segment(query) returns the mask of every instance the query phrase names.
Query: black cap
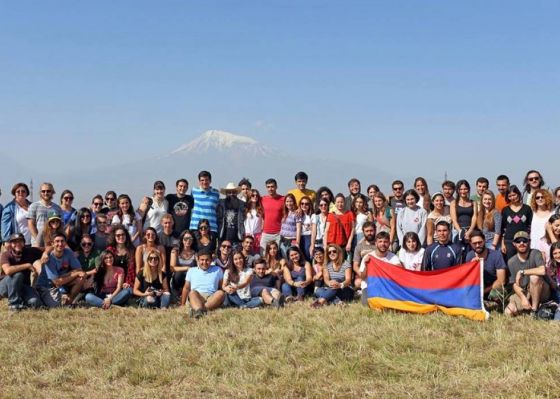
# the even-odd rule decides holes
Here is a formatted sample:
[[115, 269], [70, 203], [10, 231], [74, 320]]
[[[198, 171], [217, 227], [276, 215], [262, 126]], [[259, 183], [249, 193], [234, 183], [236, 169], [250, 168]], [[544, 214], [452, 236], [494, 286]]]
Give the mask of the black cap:
[[11, 235], [10, 236], [8, 241], [10, 242], [14, 241], [21, 240], [25, 242], [25, 238], [23, 234], [19, 233], [14, 233]]

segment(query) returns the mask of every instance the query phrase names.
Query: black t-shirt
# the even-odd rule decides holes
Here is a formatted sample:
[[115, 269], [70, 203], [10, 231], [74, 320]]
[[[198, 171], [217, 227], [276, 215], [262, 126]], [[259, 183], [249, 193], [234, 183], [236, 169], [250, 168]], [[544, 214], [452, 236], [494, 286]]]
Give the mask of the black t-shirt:
[[178, 197], [177, 194], [169, 194], [165, 196], [169, 206], [169, 212], [173, 216], [174, 222], [174, 231], [180, 234], [185, 230], [189, 229], [191, 217], [192, 209], [194, 205], [194, 200], [191, 195], [187, 195], [181, 198]]
[[[11, 265], [11, 266], [24, 264], [29, 263], [34, 264], [32, 263], [41, 258], [43, 252], [41, 249], [34, 247], [24, 247], [22, 251], [22, 255], [20, 259], [16, 259], [12, 254], [10, 250], [3, 253], [0, 257], [0, 266], [7, 263]], [[23, 271], [25, 277], [24, 282], [26, 285], [30, 285], [30, 275], [32, 271], [28, 270]], [[2, 271], [0, 279], [1, 279], [5, 276]]]
[[158, 279], [156, 279], [150, 283], [146, 281], [144, 277], [143, 272], [141, 272], [137, 274], [136, 278], [140, 283], [140, 291], [144, 292], [149, 288], [151, 288], [155, 290], [163, 290], [163, 286], [162, 282]]
[[254, 274], [250, 284], [251, 289], [252, 288], [263, 287], [270, 288], [274, 288], [276, 284], [277, 278], [276, 276], [272, 275], [265, 275], [263, 278], [259, 277], [255, 274]]
[[170, 268], [170, 264], [171, 252], [173, 248], [179, 248], [180, 243], [179, 242], [179, 233], [174, 231], [169, 235], [167, 235], [162, 232], [159, 234], [159, 238], [160, 244], [164, 246], [166, 254], [166, 268], [168, 276], [171, 273]]

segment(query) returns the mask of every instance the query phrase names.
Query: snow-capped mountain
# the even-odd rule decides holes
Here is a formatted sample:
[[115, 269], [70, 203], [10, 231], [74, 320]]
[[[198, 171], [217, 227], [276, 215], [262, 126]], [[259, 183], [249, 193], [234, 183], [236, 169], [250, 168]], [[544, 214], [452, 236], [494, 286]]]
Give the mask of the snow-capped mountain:
[[210, 152], [236, 152], [244, 155], [261, 156], [272, 156], [273, 150], [267, 146], [259, 143], [251, 137], [238, 135], [224, 131], [216, 130], [208, 130], [195, 139], [179, 147], [170, 153], [173, 155], [185, 153], [194, 154], [200, 154]]

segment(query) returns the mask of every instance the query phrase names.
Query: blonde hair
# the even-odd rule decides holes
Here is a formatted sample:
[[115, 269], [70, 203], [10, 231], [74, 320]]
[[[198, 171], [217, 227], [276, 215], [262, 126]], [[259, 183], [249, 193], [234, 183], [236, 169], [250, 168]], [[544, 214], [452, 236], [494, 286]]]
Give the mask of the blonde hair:
[[151, 284], [154, 280], [150, 266], [148, 260], [151, 256], [155, 256], [159, 259], [158, 263], [157, 272], [157, 277], [160, 282], [163, 282], [163, 274], [162, 267], [163, 269], [162, 261], [162, 257], [160, 251], [154, 249], [149, 250], [145, 259], [143, 268], [142, 273], [145, 281]]
[[[493, 231], [495, 226], [494, 215], [497, 211], [495, 207], [496, 202], [494, 193], [490, 190], [487, 190], [482, 193], [479, 203], [480, 205], [480, 210], [477, 217], [477, 226], [479, 230], [484, 231], [485, 226], [489, 231]], [[482, 200], [485, 195], [490, 196], [492, 200], [492, 207], [488, 212], [482, 204]]]

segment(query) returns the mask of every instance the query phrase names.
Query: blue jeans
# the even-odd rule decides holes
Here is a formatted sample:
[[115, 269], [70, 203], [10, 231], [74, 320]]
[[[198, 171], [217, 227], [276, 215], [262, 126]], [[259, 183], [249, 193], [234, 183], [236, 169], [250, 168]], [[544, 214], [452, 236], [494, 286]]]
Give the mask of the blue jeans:
[[254, 297], [249, 299], [244, 299], [240, 298], [238, 294], [234, 293], [235, 294], [226, 294], [226, 301], [230, 306], [242, 308], [255, 308], [261, 306], [263, 302], [262, 298], [258, 297]]
[[140, 307], [149, 308], [162, 308], [160, 309], [168, 308], [170, 304], [171, 296], [171, 295], [162, 294], [161, 296], [154, 296], [154, 302], [150, 303], [147, 301], [147, 297], [140, 297], [137, 301]]
[[[304, 296], [305, 294], [305, 288], [299, 287], [293, 287], [288, 284], [289, 283], [284, 282], [281, 287], [281, 291], [284, 296], [294, 296], [294, 292], [297, 296]], [[305, 276], [302, 275], [297, 277], [292, 281], [297, 282], [305, 281]]]
[[311, 242], [311, 235], [301, 235], [300, 240], [300, 248], [305, 258], [308, 262], [311, 262], [312, 258], [311, 257], [313, 250], [310, 246]]
[[[123, 306], [125, 305], [132, 294], [131, 288], [126, 288], [120, 290], [112, 299], [112, 305]], [[85, 300], [89, 305], [97, 307], [102, 307], [104, 302], [104, 298], [106, 297], [106, 294], [101, 294], [89, 293], [85, 295]]]
[[340, 300], [350, 300], [353, 296], [353, 291], [350, 287], [346, 287], [342, 289], [334, 289], [326, 287], [318, 287], [315, 293], [315, 297], [324, 299], [328, 302], [331, 302], [337, 298]]
[[20, 272], [4, 277], [0, 282], [0, 297], [7, 297], [9, 305], [23, 305], [34, 308], [42, 307], [42, 302], [34, 289], [28, 285], [24, 283], [26, 277], [24, 273]]

